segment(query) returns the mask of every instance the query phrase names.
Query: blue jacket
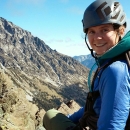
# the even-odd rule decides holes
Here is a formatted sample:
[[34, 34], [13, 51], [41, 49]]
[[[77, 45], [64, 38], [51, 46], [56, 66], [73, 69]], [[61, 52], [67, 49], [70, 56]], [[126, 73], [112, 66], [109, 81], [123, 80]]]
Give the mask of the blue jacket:
[[[100, 94], [100, 97], [96, 100], [94, 105], [93, 107], [97, 115], [99, 115], [99, 118], [97, 124], [98, 130], [124, 130], [129, 113], [130, 109], [130, 69], [128, 68], [126, 60], [119, 60], [115, 62], [114, 62], [107, 67], [100, 76], [101, 71], [100, 70], [94, 82], [94, 91], [99, 90]], [[97, 61], [99, 68], [102, 68], [103, 65], [111, 59], [129, 50], [130, 50], [130, 32], [128, 32], [118, 44], [113, 48], [104, 54], [104, 55], [97, 59]], [[83, 116], [82, 115], [82, 113], [80, 109], [80, 115], [77, 116], [79, 117]], [[76, 113], [70, 116], [71, 118], [69, 119], [74, 119], [71, 117], [75, 116]], [[79, 114], [78, 111], [77, 114]]]
[[83, 115], [84, 111], [84, 107], [81, 107], [79, 110], [71, 115], [70, 113], [67, 117], [71, 120], [76, 124], [77, 124], [79, 120]]

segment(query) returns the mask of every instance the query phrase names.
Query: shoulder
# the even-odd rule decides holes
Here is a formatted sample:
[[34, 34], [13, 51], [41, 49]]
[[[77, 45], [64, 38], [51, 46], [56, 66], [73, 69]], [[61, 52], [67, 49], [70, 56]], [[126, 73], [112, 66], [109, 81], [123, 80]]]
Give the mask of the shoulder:
[[107, 94], [107, 92], [115, 92], [117, 88], [118, 89], [123, 90], [123, 89], [128, 87], [130, 90], [129, 80], [130, 82], [130, 71], [125, 60], [119, 60], [121, 61], [116, 61], [109, 65], [103, 72], [100, 78], [100, 85], [99, 89], [101, 94], [103, 94], [104, 90]]
[[129, 71], [129, 70], [126, 60], [119, 60], [117, 61], [116, 61], [109, 65], [105, 70], [105, 72], [112, 74], [118, 73], [122, 74], [121, 73], [123, 74], [125, 71], [125, 73]]
[[105, 69], [102, 74], [101, 76], [101, 80], [102, 79], [106, 81], [111, 82], [115, 81], [120, 82], [124, 80], [124, 79], [128, 79], [127, 80], [130, 78], [130, 71], [125, 60], [119, 60], [121, 61], [116, 61], [111, 64], [106, 68]]

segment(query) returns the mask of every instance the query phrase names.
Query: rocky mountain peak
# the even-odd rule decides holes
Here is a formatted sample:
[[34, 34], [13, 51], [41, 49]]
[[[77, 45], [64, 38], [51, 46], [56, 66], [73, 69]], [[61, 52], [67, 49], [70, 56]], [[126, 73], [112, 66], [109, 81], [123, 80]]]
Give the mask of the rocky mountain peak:
[[[0, 18], [0, 70], [9, 77], [13, 84], [13, 88], [18, 88], [14, 89], [16, 93], [16, 97], [21, 94], [18, 93], [24, 91], [26, 99], [30, 102], [38, 107], [38, 109], [42, 109], [47, 110], [51, 108], [55, 108], [63, 102], [67, 102], [67, 101], [72, 99], [76, 101], [80, 105], [85, 104], [86, 94], [88, 90], [87, 83], [88, 69], [77, 61], [71, 57], [67, 56], [56, 51], [51, 49], [45, 42], [37, 37], [34, 37], [30, 32], [23, 29], [17, 26], [3, 18]], [[1, 106], [4, 104], [0, 101]], [[35, 114], [37, 110], [36, 109]]]

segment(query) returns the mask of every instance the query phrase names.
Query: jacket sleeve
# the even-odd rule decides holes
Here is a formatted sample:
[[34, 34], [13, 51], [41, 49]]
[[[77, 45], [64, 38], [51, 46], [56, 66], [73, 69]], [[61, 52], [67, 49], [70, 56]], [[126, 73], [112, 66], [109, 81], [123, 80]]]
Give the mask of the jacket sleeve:
[[68, 118], [76, 124], [76, 122], [77, 124], [79, 120], [83, 115], [84, 111], [84, 107], [82, 107], [76, 112], [75, 112], [72, 114], [67, 115]]
[[99, 84], [99, 88], [101, 99], [101, 108], [100, 110], [98, 122], [97, 121], [98, 130], [123, 130], [125, 127], [127, 119], [129, 114], [130, 104], [130, 82], [129, 71], [127, 66], [126, 63], [125, 63], [118, 61], [113, 63], [105, 69], [101, 76]]

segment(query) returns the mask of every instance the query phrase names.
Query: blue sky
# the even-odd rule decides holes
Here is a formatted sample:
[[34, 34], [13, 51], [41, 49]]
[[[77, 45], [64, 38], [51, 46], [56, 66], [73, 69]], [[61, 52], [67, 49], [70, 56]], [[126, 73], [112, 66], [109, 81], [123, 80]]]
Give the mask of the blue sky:
[[[43, 40], [50, 48], [54, 49], [63, 54], [70, 56], [86, 55], [90, 53], [85, 44], [84, 39], [84, 35], [81, 22], [83, 15], [83, 13], [86, 8], [92, 1], [90, 0], [2, 0], [0, 4], [1, 11], [0, 12], [0, 17], [2, 17], [20, 27], [32, 33], [33, 36], [36, 36]], [[128, 24], [128, 29], [130, 29], [129, 23], [130, 23], [129, 3], [128, 0], [119, 0], [123, 6], [127, 16]]]

